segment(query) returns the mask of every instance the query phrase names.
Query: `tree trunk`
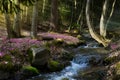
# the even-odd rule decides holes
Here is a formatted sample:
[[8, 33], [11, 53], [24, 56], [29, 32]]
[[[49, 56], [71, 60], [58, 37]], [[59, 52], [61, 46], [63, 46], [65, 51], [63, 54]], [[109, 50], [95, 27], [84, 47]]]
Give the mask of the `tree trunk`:
[[[15, 36], [16, 37], [21, 37], [21, 33], [20, 28], [21, 27], [20, 23], [21, 19], [20, 12], [19, 10], [18, 12], [16, 12], [14, 21], [13, 28]], [[20, 8], [20, 5], [19, 0], [16, 0], [16, 6], [17, 4]]]
[[85, 4], [86, 1], [83, 1], [82, 6], [82, 7], [81, 11], [77, 20], [77, 24], [81, 25], [80, 26], [80, 32], [81, 32], [83, 24], [83, 20], [84, 16], [83, 18], [84, 14], [83, 16], [84, 12]]
[[32, 20], [31, 33], [31, 38], [33, 38], [33, 39], [37, 37], [37, 28], [38, 18], [37, 20], [38, 14], [38, 4], [37, 0], [36, 0], [33, 7], [33, 11]]
[[51, 21], [50, 25], [51, 29], [55, 29], [53, 30], [58, 29], [58, 0], [52, 0], [51, 5]]
[[43, 0], [42, 12], [44, 15], [46, 3], [46, 0]]
[[94, 30], [90, 17], [90, 13], [89, 15], [90, 11], [90, 0], [87, 0], [86, 7], [86, 17], [87, 23], [89, 30], [90, 33], [92, 37], [93, 38], [97, 41], [105, 46], [105, 47], [109, 45], [107, 44], [111, 41], [105, 39], [101, 36], [97, 34]]
[[111, 17], [112, 17], [112, 13], [113, 14], [116, 1], [116, 0], [113, 1], [113, 2], [111, 11], [106, 24], [106, 29], [107, 27], [109, 22]]
[[6, 26], [7, 30], [8, 38], [12, 38], [13, 37], [12, 32], [12, 30], [10, 18], [9, 14], [5, 12], [5, 18]]
[[103, 7], [103, 11], [101, 15], [100, 24], [100, 35], [104, 37], [105, 39], [106, 35], [106, 24], [107, 20], [106, 22], [107, 17], [106, 19], [107, 15], [108, 4], [109, 0], [105, 0]]

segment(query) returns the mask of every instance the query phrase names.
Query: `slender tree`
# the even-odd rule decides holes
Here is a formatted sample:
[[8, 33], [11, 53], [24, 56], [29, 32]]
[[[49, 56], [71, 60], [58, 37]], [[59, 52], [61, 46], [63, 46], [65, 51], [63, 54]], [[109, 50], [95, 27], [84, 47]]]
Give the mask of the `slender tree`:
[[37, 21], [38, 13], [38, 4], [37, 0], [35, 0], [35, 2], [33, 6], [33, 11], [32, 20], [31, 33], [31, 38], [36, 38], [37, 36], [37, 25], [38, 19]]
[[102, 43], [105, 47], [109, 45], [107, 44], [111, 41], [106, 39], [105, 39], [100, 35], [96, 33], [93, 27], [93, 25], [90, 18], [90, 2], [91, 4], [90, 0], [87, 0], [86, 7], [86, 17], [87, 23], [89, 30], [90, 33], [93, 38], [100, 43]]
[[5, 18], [6, 28], [7, 28], [8, 38], [9, 38], [13, 37], [12, 33], [12, 29], [11, 22], [9, 14], [5, 12], [4, 14]]
[[113, 13], [115, 4], [116, 2], [116, 0], [113, 1], [112, 7], [109, 17], [107, 19], [108, 13], [107, 15], [109, 4], [109, 0], [105, 0], [103, 7], [103, 9], [100, 20], [100, 35], [104, 37], [105, 39], [106, 37], [107, 32], [106, 34], [108, 24], [111, 17]]
[[50, 25], [51, 29], [54, 29], [54, 31], [57, 27], [58, 29], [58, 0], [52, 0], [51, 3], [51, 20]]
[[12, 11], [11, 7], [12, 8], [13, 7], [12, 4], [13, 6], [12, 1], [6, 0], [0, 0], [0, 10], [3, 14], [4, 12], [5, 21], [8, 35], [8, 39], [9, 38], [13, 37], [12, 31], [12, 27], [11, 23], [10, 14]]
[[46, 3], [46, 0], [43, 0], [42, 12], [44, 15]]
[[[13, 27], [14, 33], [16, 36], [14, 37], [21, 37], [21, 30], [20, 32], [21, 28], [20, 30], [21, 25], [20, 21], [21, 22], [20, 10], [18, 10], [15, 14], [14, 22]], [[19, 0], [16, 0], [15, 2], [18, 7], [20, 8], [20, 4]]]
[[107, 14], [108, 8], [109, 0], [105, 0], [104, 4], [103, 5], [103, 9], [100, 20], [100, 35], [104, 37], [106, 37], [106, 30], [105, 23], [106, 25]]

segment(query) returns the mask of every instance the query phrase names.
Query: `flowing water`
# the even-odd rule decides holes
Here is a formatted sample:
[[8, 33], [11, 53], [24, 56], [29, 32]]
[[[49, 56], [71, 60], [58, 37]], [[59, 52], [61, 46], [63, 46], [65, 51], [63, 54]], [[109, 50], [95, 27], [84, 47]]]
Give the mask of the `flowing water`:
[[[100, 59], [100, 56], [98, 55], [92, 55], [88, 54], [90, 55], [86, 54], [76, 54], [72, 61], [71, 62], [70, 60], [71, 64], [72, 65], [68, 66], [61, 71], [60, 72], [56, 72], [45, 74], [40, 74], [39, 76], [33, 77], [31, 77], [33, 78], [28, 80], [79, 80], [74, 77], [79, 75], [77, 74], [80, 73], [80, 72], [85, 70], [86, 69], [90, 68], [89, 64], [89, 60], [93, 57], [97, 59], [95, 60]], [[86, 49], [86, 46], [85, 47]]]
[[77, 76], [78, 72], [85, 70], [87, 68], [89, 68], [89, 61], [91, 57], [96, 57], [96, 59], [100, 58], [100, 56], [96, 55], [85, 55], [77, 54], [71, 62], [71, 65], [67, 67], [61, 71], [59, 72], [55, 72], [47, 74], [41, 74], [38, 76], [34, 77], [31, 79], [28, 80], [64, 80], [62, 79], [71, 80], [78, 80], [73, 77], [76, 76]]

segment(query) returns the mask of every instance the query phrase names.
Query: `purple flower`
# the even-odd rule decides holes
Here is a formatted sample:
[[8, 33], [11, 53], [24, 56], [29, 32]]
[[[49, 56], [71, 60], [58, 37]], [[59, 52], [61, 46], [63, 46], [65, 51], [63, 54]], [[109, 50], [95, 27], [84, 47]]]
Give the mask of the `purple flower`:
[[0, 57], [2, 57], [4, 55], [3, 52], [0, 52]]

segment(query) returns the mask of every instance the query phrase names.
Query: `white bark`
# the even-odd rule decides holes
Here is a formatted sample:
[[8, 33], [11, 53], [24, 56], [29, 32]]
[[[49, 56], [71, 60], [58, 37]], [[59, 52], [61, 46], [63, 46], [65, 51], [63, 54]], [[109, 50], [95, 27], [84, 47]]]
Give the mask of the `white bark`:
[[90, 0], [87, 0], [86, 7], [86, 17], [87, 23], [89, 30], [90, 33], [93, 39], [94, 39], [100, 43], [102, 43], [105, 47], [108, 46], [109, 40], [104, 39], [103, 37], [99, 35], [94, 31], [92, 23], [90, 17], [90, 13], [89, 15], [90, 11]]
[[108, 6], [108, 1], [110, 0], [105, 0], [103, 7], [103, 9], [100, 20], [100, 35], [104, 37], [106, 37], [106, 19]]

